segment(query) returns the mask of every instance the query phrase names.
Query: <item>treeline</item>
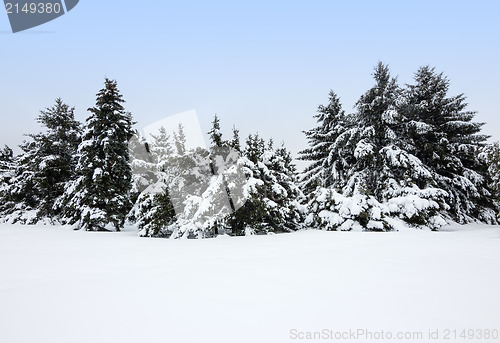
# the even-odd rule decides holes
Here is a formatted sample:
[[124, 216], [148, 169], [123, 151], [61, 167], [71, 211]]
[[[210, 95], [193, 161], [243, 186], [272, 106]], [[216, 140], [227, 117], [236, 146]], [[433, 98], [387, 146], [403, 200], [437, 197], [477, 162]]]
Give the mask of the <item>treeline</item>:
[[127, 223], [138, 225], [141, 236], [178, 238], [211, 237], [220, 234], [242, 235], [292, 231], [310, 227], [327, 230], [356, 230], [389, 231], [405, 225], [436, 230], [450, 221], [465, 223], [477, 221], [494, 224], [499, 222], [500, 166], [500, 148], [498, 143], [486, 144], [488, 137], [481, 134], [482, 123], [473, 122], [475, 112], [468, 111], [464, 95], [448, 96], [449, 80], [429, 66], [418, 69], [413, 84], [400, 86], [384, 64], [379, 63], [373, 73], [375, 84], [359, 98], [352, 113], [345, 113], [337, 95], [332, 90], [327, 104], [319, 106], [316, 116], [318, 126], [305, 132], [310, 147], [300, 152], [300, 159], [311, 162], [303, 172], [297, 172], [286, 146], [263, 140], [258, 134], [250, 135], [241, 143], [238, 130], [234, 127], [232, 137], [226, 138], [221, 134], [219, 119], [215, 116], [210, 132], [210, 148], [187, 149], [183, 127], [162, 129], [148, 141], [133, 127], [132, 115], [123, 108], [124, 102], [115, 82], [107, 78], [84, 125], [74, 119], [74, 109], [57, 99], [55, 105], [41, 112], [37, 120], [46, 130], [42, 133], [28, 135], [30, 139], [21, 145], [22, 153], [16, 157], [8, 146], [0, 151], [0, 217], [3, 222], [32, 224], [40, 222], [70, 224], [76, 229], [118, 231]]

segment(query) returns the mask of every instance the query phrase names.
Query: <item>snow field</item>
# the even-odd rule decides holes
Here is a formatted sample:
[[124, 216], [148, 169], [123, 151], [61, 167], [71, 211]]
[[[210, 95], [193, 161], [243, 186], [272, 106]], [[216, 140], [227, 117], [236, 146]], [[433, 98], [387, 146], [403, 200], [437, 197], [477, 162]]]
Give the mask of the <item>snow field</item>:
[[[65, 227], [0, 225], [0, 343], [129, 342], [293, 342], [291, 330], [303, 332], [327, 329], [341, 331], [361, 329], [398, 332], [455, 329], [500, 329], [500, 226], [477, 225], [451, 226], [439, 232], [408, 230], [387, 233], [302, 231], [290, 234], [193, 240], [137, 238], [137, 229], [131, 227], [119, 233], [73, 231]], [[392, 340], [396, 342], [423, 342], [428, 340]], [[473, 342], [495, 342], [490, 339]], [[373, 341], [360, 339], [355, 342]]]

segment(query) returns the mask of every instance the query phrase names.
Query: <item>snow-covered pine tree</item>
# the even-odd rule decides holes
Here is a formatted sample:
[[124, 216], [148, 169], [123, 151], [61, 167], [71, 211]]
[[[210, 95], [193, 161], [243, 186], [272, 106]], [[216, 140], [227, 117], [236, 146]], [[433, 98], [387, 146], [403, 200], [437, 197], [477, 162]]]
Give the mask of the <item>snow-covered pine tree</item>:
[[293, 231], [302, 227], [305, 213], [305, 207], [300, 204], [304, 199], [304, 195], [298, 184], [298, 176], [296, 167], [293, 163], [293, 159], [291, 153], [286, 148], [283, 141], [281, 147], [274, 149], [270, 149], [271, 154], [268, 163], [268, 168], [271, 170], [274, 181], [269, 190], [267, 195], [278, 205], [273, 210], [272, 216], [277, 219], [276, 222], [277, 231]]
[[134, 203], [140, 193], [157, 180], [156, 175], [157, 163], [151, 152], [151, 146], [138, 130], [134, 130], [134, 134], [128, 142], [129, 150], [129, 156], [132, 174], [131, 199]]
[[330, 161], [340, 161], [333, 164], [331, 168], [325, 171], [326, 175], [331, 175], [332, 185], [328, 187], [318, 188], [310, 197], [308, 205], [310, 213], [306, 222], [315, 227], [331, 230], [349, 230], [353, 229], [376, 230], [389, 230], [393, 228], [391, 217], [402, 219], [413, 224], [423, 225], [435, 229], [444, 222], [434, 215], [443, 205], [444, 192], [434, 187], [429, 170], [414, 156], [407, 151], [407, 143], [404, 138], [405, 118], [399, 111], [400, 91], [395, 79], [391, 77], [387, 66], [379, 62], [374, 73], [375, 85], [362, 96], [356, 104], [356, 112], [348, 117], [334, 134], [335, 140], [330, 146], [332, 157], [323, 155], [325, 166]]
[[302, 193], [296, 183], [296, 170], [290, 154], [284, 146], [275, 150], [271, 142], [267, 143], [255, 133], [247, 138], [243, 157], [240, 162], [247, 178], [243, 187], [243, 193], [246, 199], [242, 206], [226, 218], [225, 222], [235, 235], [261, 234], [273, 232], [287, 232], [299, 229], [301, 225], [303, 213], [303, 208], [299, 203]]
[[[265, 152], [265, 141], [256, 134], [247, 136], [241, 164], [246, 175], [247, 179], [244, 186], [245, 203], [235, 212], [226, 217], [224, 221], [226, 227], [230, 229], [233, 235], [243, 235], [255, 233], [266, 233], [270, 228], [268, 224], [268, 207], [265, 199], [266, 186], [264, 183], [264, 176], [262, 172], [258, 167], [258, 163], [261, 162]], [[262, 163], [260, 167], [265, 167]]]
[[14, 155], [13, 151], [9, 146], [5, 145], [4, 148], [0, 149], [0, 184], [8, 183], [8, 181], [14, 169]]
[[139, 194], [145, 190], [150, 186], [160, 181], [164, 182], [164, 176], [162, 170], [165, 170], [165, 165], [174, 154], [171, 138], [164, 127], [160, 127], [157, 134], [150, 134], [149, 142], [138, 130], [129, 142], [129, 148], [133, 179], [132, 193], [138, 195], [132, 198], [134, 202]]
[[131, 207], [130, 194], [132, 174], [129, 158], [128, 141], [133, 135], [131, 114], [125, 111], [122, 105], [124, 101], [117, 87], [116, 81], [105, 78], [104, 87], [97, 95], [96, 106], [89, 109], [90, 115], [87, 120], [82, 142], [78, 147], [79, 157], [77, 168], [79, 177], [67, 187], [67, 192], [61, 203], [64, 207], [67, 221], [72, 224], [76, 224], [76, 228], [82, 228], [88, 231], [105, 231], [114, 230], [119, 231], [123, 225], [126, 216]]
[[419, 69], [415, 75], [415, 83], [407, 86], [405, 94], [405, 114], [409, 119], [407, 136], [411, 139], [412, 153], [420, 159], [433, 173], [433, 177], [437, 182], [438, 186], [448, 193], [446, 201], [450, 207], [448, 213], [452, 219], [462, 223], [478, 220], [490, 223], [496, 223], [494, 212], [495, 205], [487, 182], [487, 167], [478, 156], [488, 137], [479, 133], [484, 123], [473, 122], [476, 112], [466, 110], [468, 105], [463, 94], [449, 97], [447, 94], [449, 89], [449, 79], [427, 65]]
[[314, 116], [319, 124], [317, 127], [304, 132], [307, 138], [310, 147], [298, 153], [300, 154], [299, 159], [312, 162], [300, 175], [300, 185], [302, 190], [307, 194], [311, 193], [318, 187], [324, 187], [328, 188], [342, 186], [344, 181], [344, 169], [348, 167], [354, 161], [346, 161], [346, 156], [337, 153], [338, 147], [336, 146], [337, 138], [348, 130], [349, 126], [346, 115], [341, 105], [340, 100], [334, 92], [330, 90], [328, 106], [320, 105], [318, 109], [318, 113]]
[[489, 181], [489, 185], [493, 193], [493, 196], [496, 201], [495, 205], [497, 214], [497, 219], [500, 223], [500, 142], [496, 142], [488, 145], [483, 149], [483, 151], [479, 156], [488, 167]]
[[210, 131], [208, 133], [210, 140], [210, 146], [213, 147], [217, 147], [219, 148], [224, 146], [225, 145], [222, 139], [222, 134], [220, 130], [220, 121], [216, 113], [212, 122], [212, 127]]
[[179, 123], [177, 132], [174, 132], [174, 143], [176, 150], [177, 154], [180, 156], [184, 155], [186, 151], [186, 137], [182, 123]]
[[[158, 134], [151, 134], [151, 141], [149, 145], [150, 152], [155, 162], [161, 166], [167, 162], [169, 158], [171, 158], [174, 153], [174, 150], [172, 144], [172, 140], [166, 129], [162, 126], [158, 131]], [[185, 135], [182, 128], [179, 128], [179, 134]], [[181, 150], [185, 150], [185, 146], [179, 149]], [[185, 140], [180, 144], [185, 144]]]
[[[151, 138], [149, 142], [142, 140], [140, 146], [135, 149], [132, 156], [133, 163], [134, 179], [138, 178], [142, 180], [141, 185], [141, 191], [131, 211], [127, 216], [128, 220], [132, 221], [138, 224], [140, 230], [139, 235], [143, 237], [167, 237], [172, 233], [167, 228], [176, 221], [176, 215], [166, 183], [172, 180], [167, 173], [171, 171], [171, 165], [172, 161], [177, 161], [178, 157], [175, 156], [170, 136], [165, 128], [161, 127], [157, 134], [150, 134]], [[178, 144], [183, 144], [177, 148], [185, 152], [184, 143], [178, 142]], [[134, 164], [141, 167], [134, 170]], [[175, 187], [176, 183], [174, 181], [171, 186]]]
[[488, 170], [490, 177], [490, 185], [491, 189], [495, 192], [495, 197], [500, 200], [500, 142], [495, 142], [495, 143], [487, 145], [483, 150], [481, 157], [488, 166]]
[[13, 150], [9, 147], [6, 144], [3, 149], [0, 149], [0, 221], [7, 212], [13, 205], [9, 189], [11, 179], [14, 175], [15, 169], [15, 160]]
[[232, 131], [233, 135], [232, 139], [228, 142], [228, 146], [232, 149], [238, 152], [241, 152], [241, 147], [239, 133], [239, 131], [234, 125]]
[[[235, 206], [233, 202], [231, 192], [224, 174], [218, 177], [220, 172], [223, 174], [224, 170], [227, 166], [227, 158], [232, 151], [230, 142], [223, 140], [220, 124], [220, 121], [216, 113], [212, 122], [212, 127], [208, 133], [210, 142], [210, 168], [213, 176], [220, 179], [219, 184], [222, 189], [218, 192], [214, 192], [214, 195], [218, 193], [221, 199], [218, 199], [223, 210], [227, 210], [227, 214], [231, 213], [235, 211]], [[218, 235], [221, 227], [224, 226], [220, 223], [224, 220], [225, 215], [220, 215], [212, 222], [214, 236]], [[235, 156], [234, 162], [235, 160], [240, 156]], [[214, 183], [213, 179], [211, 183]]]
[[81, 139], [81, 132], [80, 123], [74, 119], [74, 109], [65, 104], [59, 97], [53, 107], [41, 111], [37, 120], [47, 130], [38, 134], [28, 134], [32, 141], [24, 142], [21, 146], [23, 153], [18, 157], [16, 173], [11, 182], [11, 186], [9, 190], [13, 200], [16, 204], [10, 214], [10, 221], [21, 221], [25, 223], [34, 223], [42, 219], [55, 220], [60, 213], [54, 206], [55, 202], [63, 195], [66, 183], [75, 178], [76, 151]]
[[175, 210], [171, 201], [168, 189], [163, 183], [159, 182], [150, 186], [147, 191], [142, 193], [137, 200], [135, 212], [137, 213], [137, 224], [139, 228], [139, 236], [144, 237], [169, 237], [172, 231], [167, 229], [176, 222], [176, 215]]

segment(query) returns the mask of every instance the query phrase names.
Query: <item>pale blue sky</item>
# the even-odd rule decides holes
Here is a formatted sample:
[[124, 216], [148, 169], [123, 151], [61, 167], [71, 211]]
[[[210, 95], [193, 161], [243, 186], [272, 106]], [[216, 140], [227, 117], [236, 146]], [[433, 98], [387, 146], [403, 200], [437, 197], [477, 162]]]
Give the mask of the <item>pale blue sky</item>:
[[126, 109], [132, 112], [140, 127], [167, 116], [192, 109], [197, 110], [203, 130], [208, 131], [214, 113], [218, 113], [225, 133], [235, 124], [244, 135], [258, 130], [264, 137], [286, 142], [294, 152], [305, 147], [306, 142], [301, 131], [314, 126], [313, 116], [319, 104], [325, 103], [330, 89], [335, 90], [349, 112], [357, 98], [372, 85], [371, 70], [379, 60], [389, 64], [392, 72], [403, 83], [411, 82], [413, 73], [422, 65], [429, 64], [450, 77], [452, 94], [465, 93], [470, 104], [469, 110], [478, 110], [477, 121], [488, 122], [483, 131], [500, 141], [500, 67], [500, 40], [499, 1], [294, 1], [99, 1], [81, 0], [78, 6], [62, 17], [25, 33], [11, 34], [6, 13], [0, 14], [1, 70], [0, 114], [3, 120], [0, 129], [0, 144], [18, 145], [23, 134], [39, 130], [35, 120], [39, 110], [52, 105], [57, 96], [76, 108], [77, 118], [83, 121], [88, 114], [87, 108], [94, 105], [96, 92], [101, 88], [105, 76], [116, 79], [126, 101]]

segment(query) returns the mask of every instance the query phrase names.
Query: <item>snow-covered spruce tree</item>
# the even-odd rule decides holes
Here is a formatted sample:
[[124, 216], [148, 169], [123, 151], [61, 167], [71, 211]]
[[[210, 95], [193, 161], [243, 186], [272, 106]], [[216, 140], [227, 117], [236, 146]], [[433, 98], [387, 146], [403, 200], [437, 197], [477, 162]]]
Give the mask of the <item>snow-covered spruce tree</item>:
[[31, 141], [25, 142], [21, 145], [23, 152], [18, 158], [15, 175], [12, 179], [9, 191], [12, 199], [16, 204], [11, 210], [9, 221], [20, 221], [28, 224], [37, 222], [43, 219], [48, 220], [55, 220], [60, 213], [54, 206], [55, 202], [63, 195], [65, 184], [75, 177], [76, 151], [81, 139], [81, 132], [80, 123], [74, 119], [74, 109], [65, 104], [59, 97], [53, 107], [41, 111], [37, 120], [47, 130], [38, 134], [30, 134]]
[[345, 181], [344, 176], [344, 171], [353, 161], [346, 160], [349, 156], [344, 156], [337, 153], [338, 147], [336, 145], [338, 137], [349, 129], [349, 124], [338, 97], [333, 91], [330, 91], [329, 98], [329, 102], [327, 106], [319, 105], [318, 112], [315, 116], [319, 126], [304, 132], [307, 138], [310, 147], [300, 152], [299, 151], [300, 159], [311, 162], [300, 175], [300, 186], [304, 193], [308, 194], [316, 190], [317, 187], [324, 187], [328, 188], [342, 186]]
[[183, 126], [180, 122], [178, 126], [177, 132], [174, 132], [174, 144], [176, 149], [177, 155], [181, 156], [185, 154], [186, 150], [186, 137]]
[[114, 230], [119, 231], [123, 225], [126, 216], [131, 207], [130, 194], [132, 174], [129, 158], [128, 141], [133, 135], [131, 114], [125, 111], [122, 105], [124, 101], [117, 87], [117, 82], [106, 78], [104, 83], [105, 87], [97, 94], [96, 106], [89, 109], [90, 115], [87, 119], [82, 141], [78, 148], [79, 158], [77, 168], [78, 178], [67, 187], [65, 196], [60, 203], [64, 207], [67, 222], [75, 224], [78, 229], [82, 228], [88, 231], [105, 231]]
[[[132, 164], [135, 179], [141, 182], [136, 188], [140, 189], [140, 193], [136, 200], [134, 206], [126, 218], [135, 223], [139, 226], [139, 236], [144, 237], [167, 237], [172, 233], [167, 229], [176, 221], [176, 214], [166, 184], [170, 178], [168, 176], [167, 171], [172, 160], [176, 160], [170, 136], [164, 127], [160, 127], [158, 134], [151, 134], [151, 140], [148, 142], [141, 140], [140, 144], [131, 152]], [[181, 151], [185, 151], [185, 146], [179, 147]]]
[[241, 153], [241, 145], [240, 141], [239, 130], [234, 127], [234, 125], [232, 131], [233, 135], [232, 139], [227, 143], [230, 148], [233, 149], [238, 152]]
[[299, 229], [302, 223], [303, 209], [299, 202], [303, 195], [297, 184], [295, 167], [292, 163], [291, 155], [284, 146], [275, 150], [271, 143], [267, 144], [257, 134], [247, 137], [244, 155], [239, 162], [246, 175], [246, 182], [242, 185], [245, 201], [238, 209], [225, 219], [225, 225], [229, 227], [234, 235], [260, 234], [274, 232], [287, 232]]
[[500, 142], [495, 142], [484, 147], [482, 152], [480, 155], [481, 160], [488, 166], [489, 182], [490, 187], [497, 202], [497, 217], [500, 221], [500, 215], [499, 210], [498, 203], [500, 203]]
[[[238, 152], [231, 148], [228, 142], [224, 141], [221, 134], [219, 119], [215, 115], [212, 127], [208, 133], [210, 137], [210, 151], [203, 148], [189, 149], [185, 154], [176, 156], [170, 160], [166, 168], [170, 195], [178, 220], [168, 229], [173, 229], [172, 238], [203, 238], [215, 236], [223, 232], [222, 220], [235, 209], [229, 184], [233, 179], [237, 179], [238, 174], [236, 166], [239, 156]], [[181, 137], [178, 132], [173, 137]]]
[[157, 162], [153, 153], [151, 145], [146, 140], [138, 130], [134, 130], [134, 134], [129, 141], [129, 156], [132, 173], [132, 187], [130, 191], [131, 200], [134, 204], [140, 193], [146, 189], [149, 186], [158, 180], [157, 173]]
[[[207, 238], [226, 232], [238, 235], [290, 231], [299, 228], [302, 214], [298, 199], [302, 195], [295, 182], [295, 172], [290, 155], [284, 148], [275, 149], [256, 135], [249, 136], [247, 147], [242, 154], [237, 130], [233, 128], [233, 138], [228, 141], [223, 139], [218, 118], [215, 118], [210, 133], [210, 152], [200, 148], [187, 151], [184, 156], [177, 157], [188, 163], [180, 163], [173, 158], [165, 169], [168, 179], [169, 194], [177, 214], [177, 220], [164, 231], [173, 238]], [[179, 208], [179, 198], [185, 199]]]
[[0, 221], [3, 217], [12, 206], [15, 206], [12, 202], [11, 195], [9, 189], [11, 179], [14, 175], [15, 169], [15, 160], [13, 150], [9, 147], [6, 144], [3, 149], [0, 149]]
[[13, 150], [9, 146], [5, 145], [4, 148], [0, 149], [0, 185], [7, 185], [10, 179], [13, 175], [13, 172], [15, 168], [15, 162]]
[[163, 126], [158, 130], [158, 134], [150, 134], [150, 140], [148, 141], [137, 130], [129, 142], [129, 148], [132, 171], [133, 175], [132, 200], [135, 203], [139, 194], [146, 190], [150, 186], [164, 181], [164, 176], [162, 171], [165, 167], [165, 165], [174, 153], [170, 136]]
[[[167, 131], [164, 127], [160, 127], [158, 134], [151, 134], [152, 141], [149, 145], [149, 149], [151, 150], [151, 154], [154, 158], [156, 164], [163, 165], [167, 162], [169, 158], [173, 156], [174, 152], [171, 137]], [[179, 135], [184, 135], [182, 125], [179, 129]], [[179, 144], [185, 145], [185, 136], [184, 138], [184, 142], [177, 143]], [[185, 146], [180, 149], [185, 151]]]
[[[333, 130], [334, 141], [329, 143], [330, 152], [314, 164], [330, 166], [324, 173], [332, 178], [327, 187], [321, 187], [309, 195], [307, 224], [327, 230], [348, 230], [357, 229], [383, 231], [394, 229], [394, 217], [410, 223], [437, 229], [444, 221], [435, 214], [445, 206], [443, 200], [444, 192], [434, 186], [430, 172], [420, 160], [407, 151], [407, 143], [404, 138], [405, 118], [399, 111], [400, 91], [395, 79], [391, 77], [387, 66], [379, 62], [374, 73], [375, 85], [362, 96], [356, 104], [356, 112], [350, 115]], [[332, 161], [337, 163], [328, 164]]]
[[212, 127], [210, 131], [208, 133], [210, 140], [210, 146], [213, 147], [220, 148], [228, 144], [226, 143], [228, 142], [224, 142], [222, 138], [222, 134], [220, 130], [220, 121], [216, 113], [212, 122]]
[[169, 237], [172, 231], [167, 229], [174, 224], [176, 220], [176, 214], [167, 188], [162, 182], [157, 182], [149, 187], [147, 191], [142, 193], [139, 197], [135, 206], [137, 215], [137, 224], [140, 231], [138, 236], [145, 237]]
[[410, 139], [411, 153], [418, 157], [433, 173], [433, 177], [437, 182], [437, 186], [447, 192], [446, 202], [451, 207], [448, 211], [449, 216], [460, 223], [465, 223], [478, 220], [490, 223], [496, 223], [494, 211], [495, 204], [488, 186], [487, 173], [487, 167], [478, 156], [488, 137], [480, 134], [481, 128], [484, 124], [473, 122], [475, 112], [465, 110], [467, 106], [464, 94], [448, 97], [449, 81], [442, 73], [436, 73], [434, 69], [426, 66], [419, 69], [415, 76], [415, 83], [406, 87], [403, 111], [408, 119], [408, 131], [407, 135]]

